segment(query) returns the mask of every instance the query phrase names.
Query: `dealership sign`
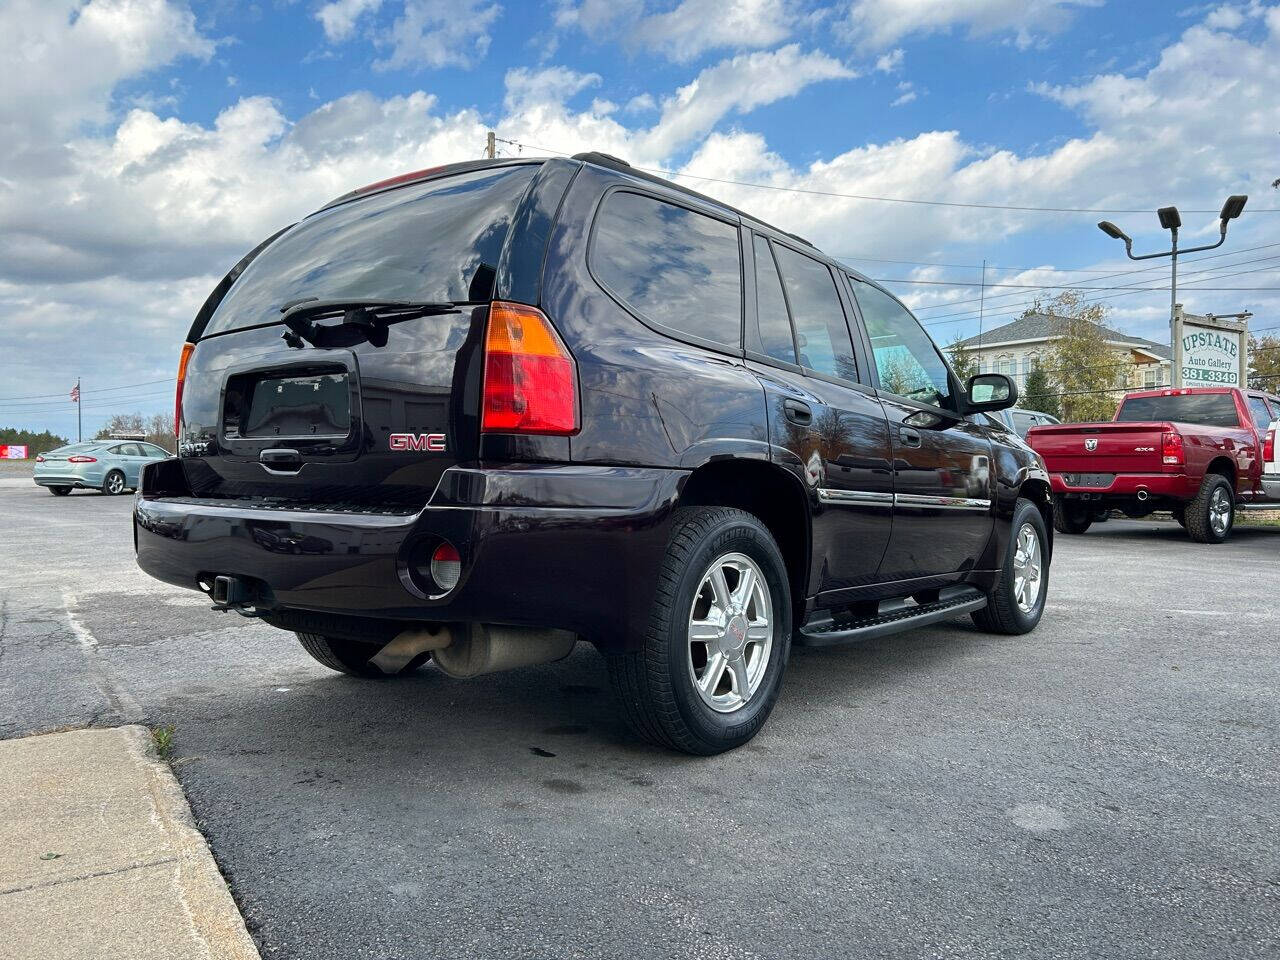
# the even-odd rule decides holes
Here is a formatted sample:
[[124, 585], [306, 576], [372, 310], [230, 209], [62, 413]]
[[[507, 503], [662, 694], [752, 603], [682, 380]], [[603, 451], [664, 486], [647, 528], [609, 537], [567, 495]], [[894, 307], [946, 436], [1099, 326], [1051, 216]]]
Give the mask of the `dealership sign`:
[[28, 447], [25, 445], [0, 445], [0, 459], [24, 460], [28, 458]]
[[1211, 315], [1201, 316], [1183, 313], [1179, 306], [1175, 316], [1175, 362], [1178, 379], [1177, 386], [1215, 385], [1244, 386], [1247, 375], [1247, 324], [1241, 321], [1218, 318]]

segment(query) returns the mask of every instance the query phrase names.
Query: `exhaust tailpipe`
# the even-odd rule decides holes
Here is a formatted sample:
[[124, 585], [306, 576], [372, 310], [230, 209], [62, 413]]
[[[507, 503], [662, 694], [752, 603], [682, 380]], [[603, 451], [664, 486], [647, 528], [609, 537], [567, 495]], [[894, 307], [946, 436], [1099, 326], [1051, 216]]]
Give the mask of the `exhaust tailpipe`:
[[450, 677], [467, 679], [489, 673], [554, 662], [569, 656], [578, 639], [575, 633], [561, 630], [481, 624], [461, 624], [447, 627], [440, 634], [451, 637], [448, 643], [433, 650], [432, 657], [437, 666]]
[[1146, 502], [1149, 498], [1149, 492], [1144, 488], [1137, 491], [1137, 499], [1141, 502]]

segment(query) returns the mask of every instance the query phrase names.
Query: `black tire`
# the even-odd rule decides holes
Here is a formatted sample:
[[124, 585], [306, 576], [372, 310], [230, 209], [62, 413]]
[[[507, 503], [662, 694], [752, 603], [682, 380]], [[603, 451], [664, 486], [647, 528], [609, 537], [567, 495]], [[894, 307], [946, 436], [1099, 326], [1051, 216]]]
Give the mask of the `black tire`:
[[297, 636], [303, 648], [318, 662], [331, 669], [351, 676], [369, 679], [384, 679], [394, 676], [404, 676], [413, 672], [429, 658], [429, 654], [424, 653], [412, 660], [401, 669], [388, 673], [371, 661], [380, 651], [385, 644], [364, 642], [301, 632], [296, 632]]
[[[1191, 539], [1197, 543], [1216, 544], [1224, 542], [1229, 538], [1234, 522], [1235, 505], [1234, 494], [1230, 480], [1219, 474], [1206, 474], [1195, 497], [1185, 505], [1185, 527]], [[1225, 525], [1219, 529], [1215, 527], [1215, 507], [1220, 503], [1226, 505]]]
[[103, 480], [101, 491], [104, 495], [112, 496], [123, 494], [126, 488], [126, 479], [124, 473], [118, 470], [112, 470], [107, 473]]
[[1089, 509], [1081, 503], [1070, 501], [1057, 495], [1053, 500], [1053, 521], [1054, 529], [1061, 533], [1073, 535], [1083, 534], [1089, 529], [1093, 522], [1093, 516]]
[[[994, 589], [989, 593], [987, 606], [971, 614], [972, 621], [980, 628], [989, 632], [1012, 635], [1028, 633], [1037, 626], [1043, 614], [1049, 583], [1049, 546], [1048, 535], [1041, 512], [1032, 501], [1020, 498], [1016, 504], [1010, 528], [1010, 536], [1001, 570]], [[1025, 611], [1020, 605], [1016, 593], [1015, 560], [1019, 552], [1019, 541], [1024, 529], [1029, 529], [1034, 535], [1039, 553], [1040, 565], [1039, 585], [1035, 600]]]
[[[698, 755], [714, 755], [746, 743], [762, 728], [778, 697], [789, 654], [792, 625], [791, 595], [785, 562], [770, 532], [755, 516], [739, 509], [723, 507], [689, 507], [675, 511], [667, 552], [657, 577], [657, 590], [642, 650], [607, 655], [610, 680], [625, 719], [635, 734], [654, 744]], [[773, 632], [771, 645], [756, 687], [733, 712], [719, 712], [705, 702], [695, 685], [688, 627], [703, 581], [714, 563], [734, 553], [742, 554], [756, 565], [772, 611]], [[723, 676], [728, 684], [735, 674], [725, 668]]]
[[70, 495], [73, 487], [67, 486], [51, 486], [47, 488], [52, 495], [62, 497]]

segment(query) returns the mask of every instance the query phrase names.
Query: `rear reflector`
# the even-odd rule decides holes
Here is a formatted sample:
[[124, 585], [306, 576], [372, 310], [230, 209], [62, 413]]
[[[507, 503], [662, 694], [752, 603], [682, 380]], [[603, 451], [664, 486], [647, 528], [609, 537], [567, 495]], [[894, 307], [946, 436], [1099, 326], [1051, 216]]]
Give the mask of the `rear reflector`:
[[96, 457], [80, 455], [68, 457], [68, 462], [80, 464], [85, 463], [93, 463], [98, 461]]
[[182, 400], [188, 362], [194, 349], [194, 343], [187, 342], [182, 345], [178, 368], [175, 392], [175, 404], [174, 421], [175, 437], [181, 437]]
[[481, 426], [483, 432], [555, 435], [570, 435], [578, 430], [576, 370], [573, 359], [545, 315], [536, 308], [520, 304], [496, 301], [491, 306], [485, 344], [483, 400]]
[[1185, 464], [1183, 439], [1180, 433], [1173, 431], [1164, 431], [1162, 439], [1162, 461], [1164, 465], [1180, 466]]
[[457, 584], [460, 578], [461, 568], [460, 556], [456, 548], [449, 542], [443, 541], [436, 548], [432, 555], [430, 566], [431, 577], [439, 588], [445, 592], [452, 590]]

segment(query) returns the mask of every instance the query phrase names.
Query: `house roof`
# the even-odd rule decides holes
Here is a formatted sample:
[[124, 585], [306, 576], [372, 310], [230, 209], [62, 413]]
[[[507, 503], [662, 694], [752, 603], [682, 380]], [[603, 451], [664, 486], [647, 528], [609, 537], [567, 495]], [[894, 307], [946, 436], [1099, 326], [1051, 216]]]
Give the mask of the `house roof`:
[[[1069, 318], [1054, 315], [1037, 313], [1028, 315], [1012, 322], [961, 341], [959, 345], [962, 349], [988, 348], [1007, 343], [1052, 339], [1062, 334]], [[1140, 337], [1130, 335], [1105, 327], [1099, 327], [1109, 342], [1136, 346], [1163, 359], [1172, 359], [1170, 346]]]

